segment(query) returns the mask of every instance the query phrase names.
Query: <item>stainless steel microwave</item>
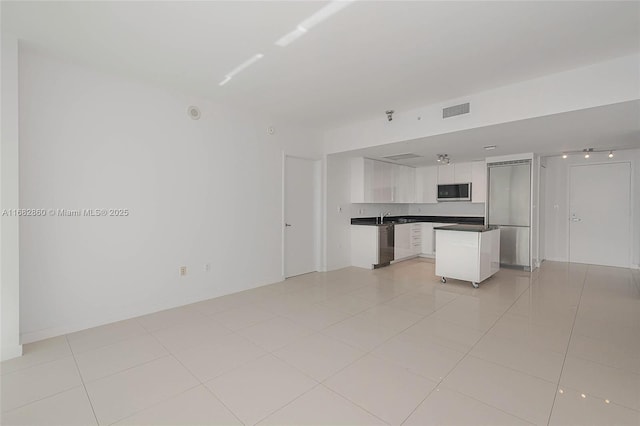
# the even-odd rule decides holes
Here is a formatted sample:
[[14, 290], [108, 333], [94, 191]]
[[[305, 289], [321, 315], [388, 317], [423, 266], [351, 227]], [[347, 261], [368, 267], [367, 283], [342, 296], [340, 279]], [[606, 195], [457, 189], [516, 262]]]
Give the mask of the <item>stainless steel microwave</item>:
[[457, 184], [439, 184], [437, 187], [437, 201], [471, 201], [471, 183], [461, 183]]

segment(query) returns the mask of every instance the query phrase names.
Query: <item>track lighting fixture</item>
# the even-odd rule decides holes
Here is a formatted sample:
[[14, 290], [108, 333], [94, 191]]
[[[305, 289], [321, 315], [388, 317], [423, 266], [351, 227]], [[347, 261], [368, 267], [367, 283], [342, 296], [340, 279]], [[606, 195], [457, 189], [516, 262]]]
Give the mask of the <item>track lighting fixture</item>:
[[450, 164], [450, 160], [448, 156], [448, 154], [437, 154], [437, 162], [442, 164], [446, 164], [446, 165]]
[[563, 152], [561, 156], [562, 159], [567, 159], [569, 155], [579, 154], [584, 156], [585, 159], [589, 159], [593, 153], [603, 153], [608, 152], [608, 158], [613, 158], [614, 156], [614, 150], [597, 150], [593, 148], [585, 148], [580, 151], [571, 151]]

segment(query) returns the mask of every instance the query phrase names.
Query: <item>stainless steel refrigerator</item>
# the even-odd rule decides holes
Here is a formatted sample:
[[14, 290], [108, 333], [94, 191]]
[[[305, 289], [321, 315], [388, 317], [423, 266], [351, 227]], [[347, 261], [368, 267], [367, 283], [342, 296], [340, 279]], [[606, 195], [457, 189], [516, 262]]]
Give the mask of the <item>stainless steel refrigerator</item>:
[[531, 240], [531, 160], [526, 160], [495, 163], [488, 163], [488, 185], [489, 191], [487, 213], [488, 211], [488, 225], [497, 225], [500, 229], [500, 260], [501, 266], [521, 267], [526, 270], [531, 270], [530, 246]]

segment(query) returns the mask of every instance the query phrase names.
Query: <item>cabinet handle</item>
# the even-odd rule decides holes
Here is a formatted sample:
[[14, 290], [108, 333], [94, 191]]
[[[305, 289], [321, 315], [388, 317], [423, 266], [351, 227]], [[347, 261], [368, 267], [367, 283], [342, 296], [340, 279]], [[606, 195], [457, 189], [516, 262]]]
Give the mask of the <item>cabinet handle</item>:
[[285, 223], [285, 227], [291, 227], [292, 225], [288, 223]]

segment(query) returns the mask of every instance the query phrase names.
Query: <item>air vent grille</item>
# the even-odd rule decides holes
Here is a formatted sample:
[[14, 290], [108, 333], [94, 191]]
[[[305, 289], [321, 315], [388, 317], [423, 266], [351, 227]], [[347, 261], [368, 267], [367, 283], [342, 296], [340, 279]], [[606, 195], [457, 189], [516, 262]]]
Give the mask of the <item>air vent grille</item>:
[[422, 156], [411, 153], [403, 153], [405, 154], [400, 154], [388, 156], [383, 157], [383, 158], [395, 161], [402, 160], [412, 159], [417, 158], [421, 158]]
[[470, 112], [470, 103], [466, 103], [458, 105], [457, 105], [445, 108], [443, 108], [443, 119], [446, 118], [459, 115], [466, 114]]

